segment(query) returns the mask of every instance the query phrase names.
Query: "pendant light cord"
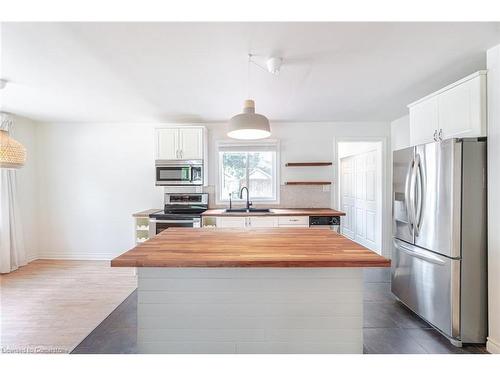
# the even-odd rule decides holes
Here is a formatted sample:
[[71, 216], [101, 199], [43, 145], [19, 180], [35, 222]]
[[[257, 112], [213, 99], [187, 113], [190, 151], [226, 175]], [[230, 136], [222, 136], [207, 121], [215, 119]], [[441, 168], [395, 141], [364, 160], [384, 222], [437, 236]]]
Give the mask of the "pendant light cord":
[[247, 98], [245, 99], [250, 99], [250, 66], [252, 54], [249, 53], [248, 55], [247, 70]]

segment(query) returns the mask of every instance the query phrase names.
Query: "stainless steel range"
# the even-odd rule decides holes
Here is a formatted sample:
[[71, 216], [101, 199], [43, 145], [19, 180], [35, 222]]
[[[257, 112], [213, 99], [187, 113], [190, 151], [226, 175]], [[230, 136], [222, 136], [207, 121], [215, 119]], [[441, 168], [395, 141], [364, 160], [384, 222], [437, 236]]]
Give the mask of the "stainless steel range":
[[164, 210], [149, 215], [149, 237], [151, 238], [162, 231], [170, 227], [201, 227], [201, 213], [208, 209], [208, 193], [165, 193], [164, 200]]

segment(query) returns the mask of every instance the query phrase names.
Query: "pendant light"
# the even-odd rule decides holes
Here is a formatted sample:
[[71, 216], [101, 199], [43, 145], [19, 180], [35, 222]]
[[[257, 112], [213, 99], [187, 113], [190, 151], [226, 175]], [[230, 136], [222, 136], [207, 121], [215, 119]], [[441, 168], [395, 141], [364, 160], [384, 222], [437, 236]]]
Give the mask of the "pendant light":
[[9, 135], [9, 131], [12, 127], [13, 123], [13, 119], [11, 115], [0, 111], [0, 117], [1, 121], [0, 126], [0, 168], [11, 168], [15, 169], [20, 168], [26, 163], [26, 150], [24, 146]]
[[232, 138], [248, 140], [257, 139], [262, 139], [271, 136], [269, 120], [263, 115], [255, 113], [255, 104], [253, 100], [245, 100], [244, 104], [243, 113], [237, 115], [232, 117], [229, 122], [228, 132], [227, 135]]
[[[230, 138], [246, 140], [253, 140], [266, 138], [271, 135], [269, 120], [263, 115], [255, 113], [255, 103], [252, 99], [244, 100], [243, 113], [233, 116], [229, 121], [227, 134]], [[252, 55], [248, 54], [248, 77], [247, 88], [249, 87], [250, 77], [250, 64]]]

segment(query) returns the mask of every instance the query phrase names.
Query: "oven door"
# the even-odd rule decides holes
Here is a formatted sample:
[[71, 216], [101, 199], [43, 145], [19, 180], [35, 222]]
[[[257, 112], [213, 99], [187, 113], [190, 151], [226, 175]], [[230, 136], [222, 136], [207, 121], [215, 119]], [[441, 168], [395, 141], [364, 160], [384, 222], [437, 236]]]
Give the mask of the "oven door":
[[149, 238], [151, 238], [162, 231], [172, 227], [201, 227], [201, 218], [183, 219], [160, 219], [150, 218], [149, 223]]

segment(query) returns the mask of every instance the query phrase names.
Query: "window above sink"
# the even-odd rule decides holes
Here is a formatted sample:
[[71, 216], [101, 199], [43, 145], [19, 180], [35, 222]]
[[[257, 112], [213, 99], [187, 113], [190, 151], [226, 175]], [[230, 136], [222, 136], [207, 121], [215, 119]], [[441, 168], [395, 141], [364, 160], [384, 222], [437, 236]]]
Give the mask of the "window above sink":
[[279, 141], [275, 140], [262, 140], [254, 142], [222, 141], [217, 144], [218, 159], [217, 200], [218, 203], [229, 203], [230, 193], [233, 202], [237, 204], [245, 202], [246, 198], [245, 193], [242, 200], [239, 197], [239, 193], [242, 187], [248, 187], [250, 195], [249, 200], [255, 203], [264, 203], [275, 204], [279, 203]]

